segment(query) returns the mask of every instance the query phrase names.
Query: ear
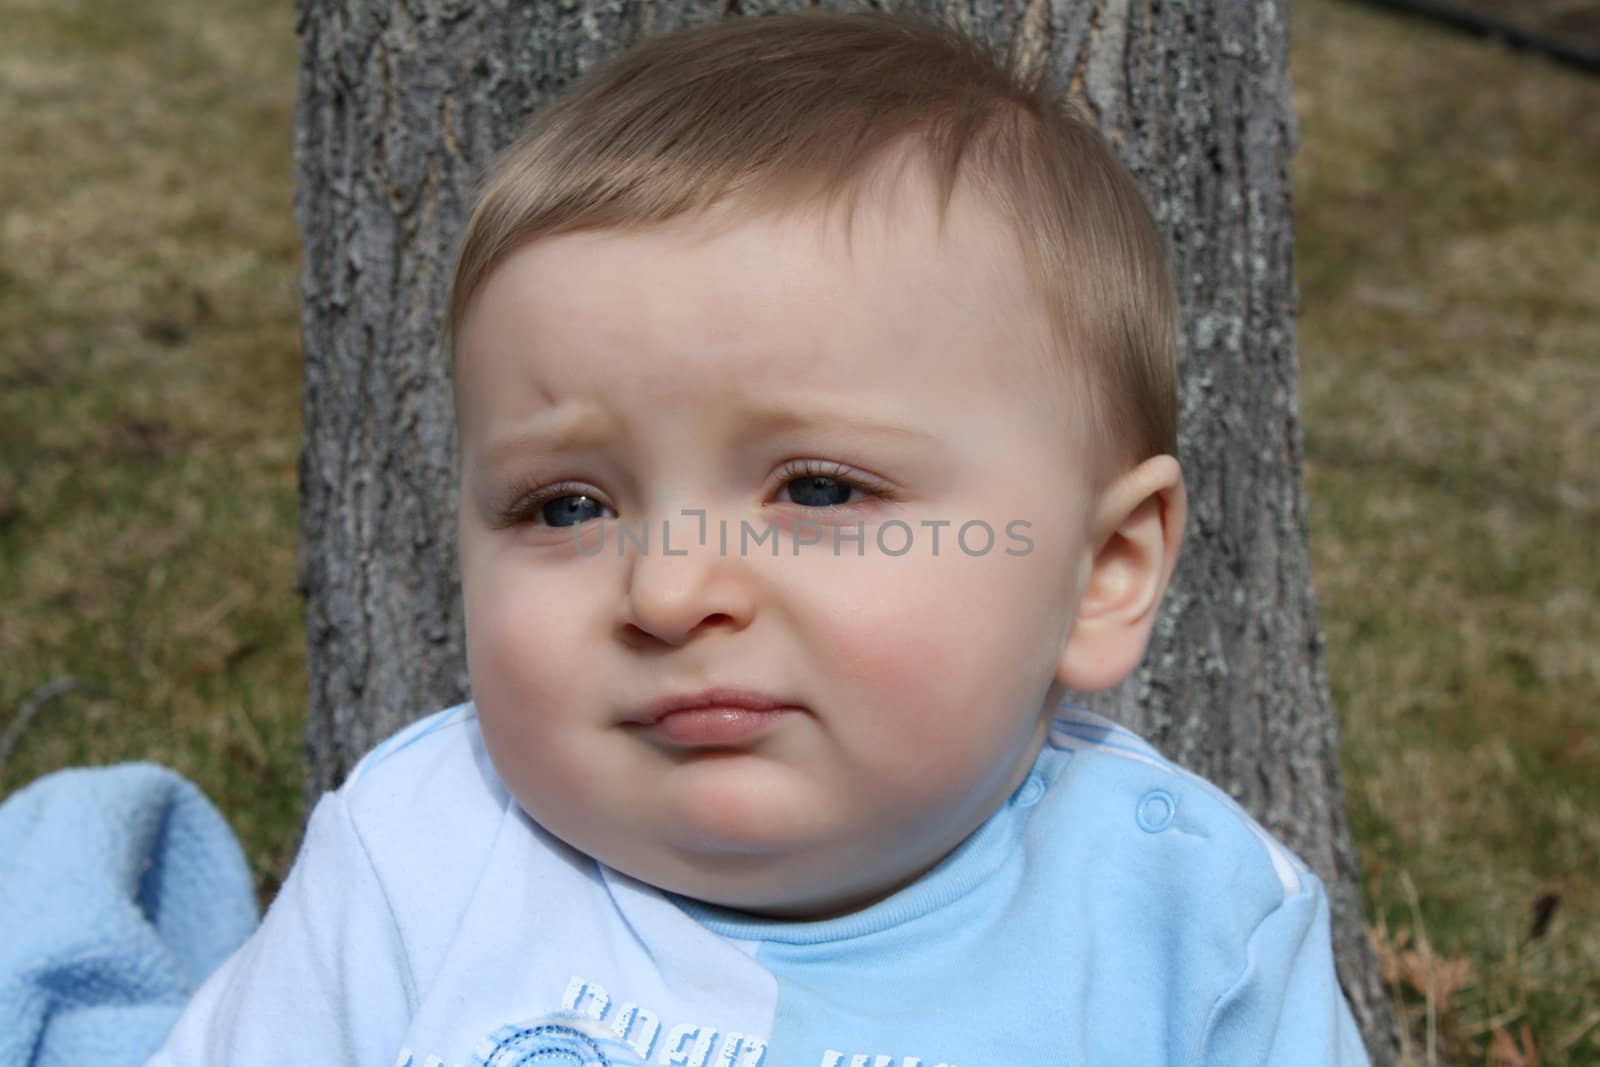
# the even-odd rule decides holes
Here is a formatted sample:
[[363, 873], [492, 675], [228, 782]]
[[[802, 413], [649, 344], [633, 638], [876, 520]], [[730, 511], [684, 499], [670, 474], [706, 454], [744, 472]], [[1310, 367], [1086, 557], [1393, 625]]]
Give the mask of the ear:
[[1058, 665], [1057, 681], [1065, 687], [1084, 692], [1100, 690], [1117, 684], [1137, 666], [1145, 651], [1153, 624], [1177, 559], [1186, 518], [1186, 495], [1181, 470], [1175, 457], [1164, 455], [1150, 458], [1114, 482], [1102, 493], [1091, 533], [1092, 556], [1079, 595], [1074, 624]]

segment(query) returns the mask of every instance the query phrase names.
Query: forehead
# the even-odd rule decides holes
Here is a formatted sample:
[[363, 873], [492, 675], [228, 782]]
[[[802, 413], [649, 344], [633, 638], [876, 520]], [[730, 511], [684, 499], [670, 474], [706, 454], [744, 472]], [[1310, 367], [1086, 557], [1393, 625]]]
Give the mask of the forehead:
[[457, 414], [468, 424], [505, 411], [529, 390], [551, 401], [570, 396], [639, 397], [657, 404], [756, 396], [837, 402], [842, 393], [907, 409], [957, 408], [979, 384], [1007, 383], [1021, 407], [1042, 403], [1036, 370], [1051, 359], [1048, 319], [1028, 279], [1015, 230], [960, 185], [941, 224], [932, 183], [904, 175], [865, 187], [853, 217], [840, 204], [759, 210], [735, 200], [646, 229], [581, 231], [535, 241], [512, 253], [490, 274], [465, 314], [457, 345]]

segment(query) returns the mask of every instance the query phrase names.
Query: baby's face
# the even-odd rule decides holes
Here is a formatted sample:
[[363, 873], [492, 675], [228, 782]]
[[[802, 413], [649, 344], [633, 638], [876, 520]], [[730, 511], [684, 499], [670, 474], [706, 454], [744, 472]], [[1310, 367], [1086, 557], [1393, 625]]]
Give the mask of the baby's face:
[[[1048, 403], [1036, 364], [1049, 332], [1009, 231], [959, 192], [940, 241], [931, 194], [907, 187], [887, 208], [864, 200], [849, 254], [839, 224], [811, 214], [742, 222], [708, 238], [691, 218], [640, 233], [588, 232], [539, 241], [510, 256], [489, 278], [459, 331], [456, 387], [461, 424], [460, 542], [472, 687], [492, 761], [525, 810], [549, 831], [613, 868], [663, 888], [722, 905], [780, 915], [822, 916], [876, 900], [939, 861], [1022, 783], [1042, 742], [1088, 557], [1086, 465]], [[699, 710], [660, 716], [659, 701], [722, 687], [768, 698], [778, 710]]]

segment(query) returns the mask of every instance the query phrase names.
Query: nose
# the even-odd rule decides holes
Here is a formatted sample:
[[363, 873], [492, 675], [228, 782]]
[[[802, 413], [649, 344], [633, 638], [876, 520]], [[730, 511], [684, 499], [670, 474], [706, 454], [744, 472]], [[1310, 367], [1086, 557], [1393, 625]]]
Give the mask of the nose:
[[624, 623], [627, 630], [637, 636], [641, 632], [668, 644], [679, 645], [710, 628], [744, 629], [754, 616], [755, 595], [750, 576], [737, 559], [722, 553], [714, 525], [701, 544], [702, 527], [693, 517], [664, 524], [657, 522], [647, 539], [627, 543], [627, 592]]

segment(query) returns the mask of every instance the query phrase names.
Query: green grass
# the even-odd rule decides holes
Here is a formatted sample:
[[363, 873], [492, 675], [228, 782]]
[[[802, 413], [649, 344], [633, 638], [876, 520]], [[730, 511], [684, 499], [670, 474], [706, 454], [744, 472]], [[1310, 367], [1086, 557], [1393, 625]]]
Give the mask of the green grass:
[[[1304, 0], [1295, 7], [1293, 70], [1303, 141], [1294, 165], [1312, 548], [1369, 907], [1417, 1062], [1515, 1063], [1506, 1043], [1535, 1046], [1544, 1065], [1600, 1065], [1600, 632], [1600, 463], [1600, 221], [1593, 176], [1600, 173], [1600, 81], [1431, 27], [1332, 0]], [[291, 209], [295, 46], [290, 5], [176, 0], [117, 6], [78, 0], [0, 0], [0, 732], [28, 697], [63, 677], [86, 684], [43, 705], [0, 773], [0, 796], [59, 766], [149, 758], [191, 777], [229, 814], [268, 898], [288, 865], [303, 816], [300, 761], [305, 686], [301, 603], [294, 591], [296, 458], [299, 438], [298, 239]], [[1536, 900], [1560, 897], [1543, 936], [1529, 937]]]
[[300, 353], [296, 320], [298, 236], [292, 216], [291, 142], [295, 52], [290, 10], [245, 2], [116, 5], [3, 0], [0, 11], [0, 421], [0, 725], [40, 686], [68, 677], [86, 684], [42, 706], [0, 774], [0, 792], [61, 766], [148, 758], [173, 767], [197, 782], [226, 811], [242, 838], [264, 893], [271, 892], [291, 856], [301, 817], [299, 753], [305, 689], [301, 606], [294, 590]]
[[[1365, 864], [1369, 920], [1472, 964], [1475, 979], [1451, 992], [1448, 977], [1396, 983], [1416, 1024], [1417, 1059], [1426, 1059], [1425, 993], [1450, 994], [1456, 1008], [1439, 1019], [1435, 1046], [1480, 1063], [1497, 1029], [1520, 1041], [1524, 1022], [1544, 1064], [1600, 1063], [1600, 813], [1600, 416], [1600, 199], [1600, 81], [1491, 45], [1355, 6], [1301, 3], [1293, 21], [1295, 101], [1304, 139], [1295, 164], [1300, 331], [1314, 570], [1329, 643], [1329, 673], [1341, 713], [1350, 810]], [[1547, 931], [1532, 939], [1535, 902], [1560, 897]]]

